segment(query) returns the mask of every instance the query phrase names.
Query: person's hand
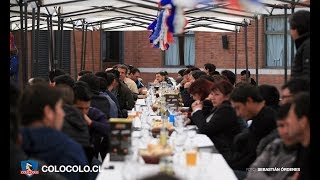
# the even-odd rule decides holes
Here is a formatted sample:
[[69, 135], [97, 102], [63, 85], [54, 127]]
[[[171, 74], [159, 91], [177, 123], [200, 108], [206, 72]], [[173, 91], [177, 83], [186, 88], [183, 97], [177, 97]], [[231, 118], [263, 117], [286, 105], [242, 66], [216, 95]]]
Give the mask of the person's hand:
[[198, 101], [194, 101], [191, 106], [193, 111], [195, 111], [203, 108], [203, 103], [202, 105], [201, 101], [197, 100]]
[[190, 118], [187, 118], [185, 122], [185, 125], [187, 125], [191, 123], [191, 122]]
[[89, 126], [92, 124], [92, 120], [85, 114], [83, 114], [84, 116], [84, 118]]
[[185, 90], [186, 89], [189, 88], [192, 83], [190, 82], [186, 82], [184, 85]]

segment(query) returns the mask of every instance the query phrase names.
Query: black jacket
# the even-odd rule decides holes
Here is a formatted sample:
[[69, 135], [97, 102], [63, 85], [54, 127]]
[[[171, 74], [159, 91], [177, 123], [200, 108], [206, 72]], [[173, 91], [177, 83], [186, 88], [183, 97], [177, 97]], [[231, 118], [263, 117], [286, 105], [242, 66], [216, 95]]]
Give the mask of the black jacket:
[[64, 107], [63, 108], [65, 113], [64, 122], [63, 126], [62, 131], [74, 140], [83, 146], [89, 146], [90, 144], [90, 138], [88, 125], [84, 118], [82, 113], [77, 109], [70, 105], [66, 104], [62, 106]]
[[[212, 112], [208, 116], [204, 116], [202, 110], [197, 111], [191, 116], [191, 120], [197, 125], [199, 133], [206, 134], [211, 140], [218, 151], [227, 159], [231, 154], [231, 146], [234, 138], [237, 134], [241, 132], [241, 128], [237, 118], [236, 113], [229, 101], [225, 101], [218, 107], [214, 108]], [[206, 122], [206, 118], [213, 114], [208, 123]]]
[[226, 158], [226, 160], [232, 169], [241, 170], [245, 170], [253, 163], [257, 156], [256, 154], [256, 150], [259, 143], [262, 138], [269, 134], [272, 130], [276, 128], [275, 116], [275, 112], [269, 107], [264, 106], [261, 110], [256, 116], [252, 118], [252, 123], [249, 128], [242, 132], [237, 135], [234, 139], [232, 149], [232, 157], [229, 159]]
[[297, 51], [294, 59], [291, 71], [291, 78], [295, 78], [299, 77], [303, 78], [310, 79], [310, 34], [308, 33], [306, 33], [302, 35], [297, 39], [296, 38], [295, 43]]
[[133, 96], [130, 90], [124, 83], [120, 82], [117, 88], [116, 92], [116, 96], [118, 100], [119, 104], [121, 110], [125, 109], [128, 110], [132, 110], [133, 106], [134, 108], [135, 102]]

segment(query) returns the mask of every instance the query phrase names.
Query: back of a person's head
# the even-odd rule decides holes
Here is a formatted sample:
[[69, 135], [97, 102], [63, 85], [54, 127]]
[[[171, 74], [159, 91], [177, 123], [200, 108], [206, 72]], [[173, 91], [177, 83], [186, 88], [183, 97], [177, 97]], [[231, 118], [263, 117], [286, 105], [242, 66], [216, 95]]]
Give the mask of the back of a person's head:
[[193, 95], [198, 94], [200, 96], [201, 100], [204, 100], [210, 93], [210, 89], [215, 85], [212, 82], [205, 79], [199, 78], [192, 83], [188, 89], [188, 92]]
[[225, 96], [230, 95], [228, 94], [232, 94], [231, 93], [234, 88], [232, 84], [227, 80], [220, 80], [222, 81], [215, 82], [213, 87], [212, 90], [215, 91], [213, 90], [218, 90]]
[[257, 87], [259, 88], [260, 93], [264, 99], [267, 106], [278, 105], [280, 100], [280, 95], [278, 90], [275, 86], [264, 84]]
[[82, 76], [89, 73], [92, 73], [92, 71], [87, 70], [83, 70], [79, 72], [78, 75], [78, 76]]
[[120, 76], [120, 75], [119, 71], [118, 71], [114, 69], [110, 69], [110, 70], [104, 72], [115, 74], [114, 75], [116, 80], [118, 80]]
[[291, 94], [297, 94], [298, 92], [307, 91], [305, 92], [310, 92], [310, 81], [308, 79], [300, 78], [295, 78], [291, 79], [281, 87], [282, 90], [288, 88]]
[[299, 35], [310, 32], [310, 12], [305, 10], [299, 10], [301, 11], [297, 11], [290, 16], [289, 19], [290, 28], [292, 29], [296, 29], [297, 30]]
[[72, 105], [74, 100], [74, 93], [72, 87], [68, 86], [70, 85], [63, 84], [59, 84], [55, 86], [60, 93], [63, 101], [65, 104]]
[[210, 63], [206, 63], [205, 65], [204, 63], [204, 67], [207, 71], [208, 69], [209, 74], [211, 72], [214, 72], [216, 70], [216, 66], [214, 64]]
[[39, 83], [48, 83], [46, 79], [41, 77], [33, 77], [35, 78], [30, 78], [28, 81], [28, 85], [33, 85]]
[[165, 173], [161, 173], [157, 174], [149, 176], [143, 178], [142, 180], [179, 180], [179, 178], [175, 176], [169, 175]]
[[229, 82], [233, 85], [235, 85], [236, 80], [236, 76], [235, 73], [231, 72], [233, 71], [227, 70], [223, 70], [222, 72], [221, 70], [221, 75], [222, 75], [228, 78]]
[[277, 113], [275, 114], [277, 115], [276, 120], [278, 121], [282, 121], [286, 120], [287, 117], [291, 106], [291, 103], [287, 103], [282, 105], [279, 107], [279, 108]]
[[186, 69], [180, 69], [178, 72], [179, 75], [182, 76], [183, 76], [183, 74]]
[[93, 93], [98, 94], [98, 93], [100, 89], [100, 79], [96, 76], [93, 74], [86, 74], [82, 76], [79, 80], [79, 81], [83, 81], [87, 83], [89, 85], [90, 89]]
[[191, 75], [192, 75], [194, 79], [198, 79], [201, 75], [206, 75], [206, 73], [200, 70], [194, 70], [196, 71], [192, 71]]
[[215, 81], [213, 76], [205, 74], [206, 75], [202, 75], [198, 78], [201, 79], [205, 79], [214, 83]]
[[96, 72], [95, 74], [97, 77], [101, 77], [102, 78], [107, 79], [107, 75], [106, 77], [107, 72], [103, 71], [98, 71], [100, 72]]
[[60, 75], [62, 75], [66, 74], [65, 71], [64, 71], [61, 69], [54, 69], [50, 71], [49, 72], [49, 78], [50, 82], [54, 82], [54, 78]]
[[250, 77], [250, 71], [249, 70], [247, 71], [248, 70], [243, 70], [242, 72], [241, 70], [241, 74], [240, 72], [241, 76], [242, 76], [247, 74], [248, 72], [248, 77]]
[[139, 73], [141, 73], [139, 69], [137, 68], [132, 68], [130, 71], [131, 74], [134, 74], [138, 72]]
[[90, 88], [87, 83], [82, 81], [77, 81], [79, 82], [76, 82], [73, 89], [74, 93], [74, 101], [78, 101], [76, 100], [82, 101], [86, 101], [86, 102], [90, 101], [92, 97], [92, 92], [91, 94]]
[[191, 71], [190, 67], [189, 69], [187, 69], [183, 72], [183, 76], [189, 74]]
[[58, 101], [61, 100], [61, 95], [58, 90], [54, 87], [51, 87], [47, 84], [34, 84], [36, 85], [26, 87], [19, 102], [19, 113], [22, 125], [29, 125], [34, 122], [43, 120], [44, 114], [44, 108], [48, 105], [51, 109], [55, 109], [55, 107]]
[[310, 122], [310, 93], [306, 92], [299, 92], [294, 98], [292, 105], [294, 105], [294, 111], [298, 118], [303, 118], [301, 117], [306, 116], [309, 122]]
[[190, 69], [191, 73], [192, 71], [201, 70], [197, 67], [193, 67], [191, 68]]
[[115, 79], [116, 79], [114, 74], [112, 73], [106, 73], [106, 77], [107, 79], [106, 80], [107, 84], [106, 84], [108, 88], [112, 83]]
[[233, 89], [232, 94], [231, 92], [231, 97], [230, 99], [235, 102], [239, 102], [245, 104], [247, 101], [249, 97], [254, 101], [252, 102], [261, 102], [264, 100], [259, 91], [258, 87], [247, 83], [243, 83], [245, 84], [242, 84]]
[[228, 81], [227, 77], [220, 75], [213, 75], [212, 78], [213, 76], [214, 83], [216, 83], [224, 80]]
[[107, 87], [108, 87], [107, 84], [107, 80], [106, 79], [102, 77], [98, 77], [100, 81], [100, 91], [102, 92], [106, 91]]
[[55, 85], [63, 84], [66, 85], [70, 86], [71, 88], [73, 87], [75, 82], [71, 76], [66, 74], [62, 75], [60, 75], [55, 77], [54, 79]]

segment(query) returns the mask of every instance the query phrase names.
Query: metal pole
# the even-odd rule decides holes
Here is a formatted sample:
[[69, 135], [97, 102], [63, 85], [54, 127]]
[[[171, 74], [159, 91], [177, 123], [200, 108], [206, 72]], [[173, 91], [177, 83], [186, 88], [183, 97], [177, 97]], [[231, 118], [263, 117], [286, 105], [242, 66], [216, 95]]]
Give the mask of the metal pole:
[[103, 62], [102, 55], [102, 42], [103, 38], [102, 40], [103, 33], [102, 28], [102, 21], [100, 24], [100, 55], [99, 68], [101, 72], [102, 68], [102, 60]]
[[61, 21], [60, 26], [61, 24], [60, 31], [60, 39], [61, 37], [60, 41], [61, 45], [60, 43], [60, 68], [62, 68], [63, 64], [63, 46], [64, 40], [63, 42], [64, 37], [63, 39], [64, 35], [63, 27], [64, 21], [63, 23], [64, 19], [62, 18], [59, 20]]
[[246, 76], [246, 80], [247, 82], [249, 78], [248, 67], [248, 55], [247, 40], [247, 25], [248, 25], [246, 21], [244, 19], [244, 39], [245, 43], [244, 41], [245, 45], [245, 59], [246, 71], [247, 71]]
[[51, 52], [52, 60], [52, 64], [55, 70], [57, 67], [56, 68], [57, 61], [56, 63], [55, 48], [55, 38], [53, 28], [52, 19], [52, 15], [49, 16], [50, 20], [50, 28], [51, 34], [50, 32], [51, 36]]
[[22, 76], [20, 76], [22, 79], [22, 87], [26, 86], [25, 85], [24, 76], [23, 78], [24, 74], [24, 62], [26, 61], [25, 56], [24, 48], [25, 44], [24, 37], [24, 29], [23, 18], [24, 20], [23, 13], [23, 6], [24, 2], [25, 1], [21, 0], [19, 4], [20, 6], [20, 32], [21, 40], [20, 47], [22, 51], [21, 52], [21, 71], [20, 71]]
[[31, 37], [32, 35], [31, 40], [31, 70], [32, 74], [31, 74], [33, 78], [35, 76], [34, 67], [33, 69], [34, 65], [34, 53], [35, 55], [34, 51], [35, 37], [35, 8], [32, 8], [32, 32]]
[[237, 35], [238, 31], [237, 33], [238, 29], [237, 31], [237, 26], [235, 26], [235, 77], [237, 80], [237, 57], [238, 59], [237, 52]]
[[258, 17], [256, 14], [255, 19], [255, 51], [256, 57], [255, 55], [256, 61], [256, 83], [258, 86], [258, 80], [259, 80], [258, 76], [259, 74], [258, 70], [259, 66], [259, 61], [258, 63], [259, 58], [258, 53], [259, 53], [258, 38], [258, 32], [259, 34], [258, 25], [259, 27], [258, 22]]
[[76, 81], [77, 77], [77, 55], [76, 48], [77, 50], [76, 45], [76, 39], [75, 26], [73, 22], [73, 40], [74, 46], [73, 44], [74, 48], [73, 46], [74, 52], [74, 78]]
[[48, 36], [48, 40], [49, 38], [48, 45], [48, 51], [49, 67], [49, 71], [53, 70], [52, 69], [52, 59], [51, 52], [52, 54], [51, 49], [51, 38], [50, 23], [50, 17], [49, 17], [50, 15], [47, 16], [47, 20]]
[[[61, 23], [60, 12], [60, 8], [58, 8], [58, 31], [57, 35], [58, 37], [55, 36], [55, 38], [58, 38], [58, 40], [61, 35], [61, 25], [60, 21]], [[58, 53], [56, 55], [57, 60], [56, 60], [57, 62], [55, 63], [58, 63], [60, 70], [61, 68], [61, 63], [60, 54], [61, 46], [60, 48], [61, 43], [60, 41], [60, 44], [56, 46], [59, 47], [55, 50], [58, 51], [54, 53]], [[59, 39], [61, 40], [61, 38]], [[57, 42], [56, 40], [55, 42]]]
[[25, 56], [25, 60], [23, 64], [24, 64], [24, 75], [23, 82], [26, 84], [28, 80], [28, 60], [29, 62], [28, 53], [28, 28], [27, 30], [28, 24], [28, 8], [27, 10], [28, 4], [26, 0], [24, 2], [24, 9], [25, 7], [24, 11], [25, 15], [24, 13], [25, 19], [24, 17], [25, 23], [25, 37], [24, 35], [25, 41], [24, 45]]
[[92, 72], [94, 72], [94, 49], [93, 45], [94, 47], [93, 42], [93, 29], [91, 32], [91, 40], [92, 54]]
[[39, 40], [40, 36], [39, 38], [40, 34], [40, 6], [38, 3], [37, 8], [37, 29], [36, 34], [37, 32], [36, 39], [36, 56], [35, 60], [36, 58], [35, 67], [35, 74], [38, 75], [38, 69], [39, 53]]
[[284, 24], [284, 68], [285, 78], [284, 76], [285, 80], [285, 84], [287, 81], [287, 60], [288, 62], [287, 53], [287, 7], [288, 7], [285, 3], [284, 8], [285, 19]]
[[[294, 42], [293, 38], [291, 38], [291, 70], [292, 68], [294, 56], [295, 45]], [[293, 14], [295, 9], [296, 8], [292, 7], [291, 12], [291, 14]]]
[[83, 64], [83, 60], [84, 46], [84, 24], [82, 24], [82, 40], [81, 55], [81, 59], [80, 70], [84, 70]]
[[87, 45], [86, 47], [87, 41], [87, 29], [88, 25], [86, 23], [85, 25], [85, 31], [84, 34], [85, 32], [84, 36], [85, 36], [84, 42], [85, 40], [84, 45], [84, 60], [83, 67], [85, 70], [86, 60], [86, 49]]

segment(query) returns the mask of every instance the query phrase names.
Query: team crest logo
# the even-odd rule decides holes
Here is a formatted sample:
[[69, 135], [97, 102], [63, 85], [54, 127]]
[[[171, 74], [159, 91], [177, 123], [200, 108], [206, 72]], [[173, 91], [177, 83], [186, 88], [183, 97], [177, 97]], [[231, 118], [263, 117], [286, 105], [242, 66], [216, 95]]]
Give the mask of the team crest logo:
[[34, 160], [24, 160], [26, 161], [21, 161], [21, 169], [20, 174], [24, 174], [29, 177], [31, 177], [35, 174], [39, 174], [38, 167], [38, 162]]

